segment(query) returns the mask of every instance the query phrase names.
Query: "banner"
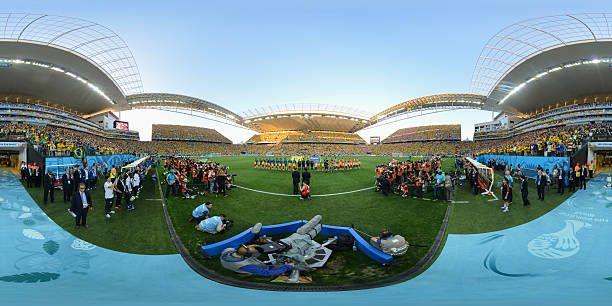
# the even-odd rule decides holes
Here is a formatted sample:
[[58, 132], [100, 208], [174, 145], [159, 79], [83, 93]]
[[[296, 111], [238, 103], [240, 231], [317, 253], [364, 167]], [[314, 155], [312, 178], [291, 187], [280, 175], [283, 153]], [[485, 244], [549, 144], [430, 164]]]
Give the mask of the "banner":
[[[120, 167], [139, 158], [137, 156], [130, 154], [120, 154], [116, 155], [87, 156], [85, 156], [85, 163], [89, 166], [96, 164], [97, 165], [102, 165], [106, 163], [109, 170], [112, 166]], [[83, 160], [72, 157], [47, 157], [45, 160], [46, 169], [52, 170], [56, 176], [61, 176], [66, 169], [75, 165], [83, 166]]]
[[486, 164], [491, 160], [496, 161], [499, 165], [502, 161], [506, 165], [512, 165], [513, 167], [520, 166], [523, 173], [528, 177], [535, 178], [537, 174], [537, 168], [539, 164], [544, 170], [548, 169], [551, 174], [554, 166], [561, 167], [565, 169], [569, 169], [570, 163], [570, 157], [555, 157], [533, 156], [523, 156], [501, 155], [496, 155], [488, 154], [478, 156], [477, 159], [480, 163]]

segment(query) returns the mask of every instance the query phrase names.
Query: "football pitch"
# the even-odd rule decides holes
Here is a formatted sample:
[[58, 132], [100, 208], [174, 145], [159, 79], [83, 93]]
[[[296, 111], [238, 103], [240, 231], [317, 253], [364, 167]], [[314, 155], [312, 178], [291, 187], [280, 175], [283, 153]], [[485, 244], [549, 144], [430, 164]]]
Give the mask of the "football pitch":
[[[266, 225], [309, 219], [316, 215], [321, 215], [323, 224], [339, 226], [349, 226], [359, 230], [365, 239], [369, 239], [368, 235], [377, 235], [382, 229], [390, 229], [393, 233], [404, 236], [413, 246], [390, 267], [382, 267], [360, 252], [334, 252], [325, 267], [309, 274], [313, 280], [313, 285], [357, 284], [390, 279], [413, 267], [428, 251], [433, 244], [443, 222], [448, 203], [444, 201], [431, 201], [431, 192], [423, 194], [425, 199], [405, 198], [392, 194], [387, 197], [373, 190], [376, 165], [389, 162], [393, 157], [359, 157], [362, 168], [329, 173], [313, 171], [311, 183], [313, 197], [306, 202], [286, 195], [292, 194], [292, 181], [290, 172], [253, 168], [254, 156], [238, 156], [234, 157], [214, 157], [210, 159], [230, 167], [230, 174], [235, 174], [235, 184], [243, 188], [232, 188], [225, 197], [209, 194], [192, 199], [168, 198], [166, 202], [175, 230], [192, 257], [206, 267], [223, 276], [261, 283], [268, 283], [270, 279], [235, 274], [222, 268], [217, 258], [205, 259], [200, 252], [201, 246], [229, 238], [249, 228], [259, 222]], [[161, 207], [161, 198], [157, 186], [149, 177], [135, 211], [118, 211], [111, 220], [104, 220], [101, 204], [91, 215], [88, 229], [75, 230], [70, 215], [66, 213], [67, 205], [56, 203], [45, 206], [41, 204], [42, 189], [28, 189], [31, 195], [54, 221], [76, 236], [103, 247], [123, 252], [143, 254], [167, 254], [176, 252], [168, 233]], [[456, 187], [455, 196], [457, 203], [451, 204], [451, 215], [446, 233], [478, 233], [499, 230], [530, 221], [553, 209], [569, 195], [559, 196], [550, 191], [545, 202], [535, 201], [535, 187], [531, 184], [531, 199], [534, 204], [528, 208], [521, 207], [519, 190], [514, 190], [515, 200], [509, 213], [504, 214], [500, 212], [501, 201], [490, 201], [484, 196], [472, 194], [470, 188], [466, 185]], [[223, 234], [211, 235], [196, 231], [189, 219], [192, 209], [206, 201], [213, 201], [212, 215], [225, 214], [233, 221], [233, 226]], [[102, 188], [99, 182], [99, 188], [93, 192], [94, 202], [102, 204]], [[448, 171], [454, 168], [454, 159], [443, 159], [443, 170]], [[55, 199], [61, 198], [59, 191]]]

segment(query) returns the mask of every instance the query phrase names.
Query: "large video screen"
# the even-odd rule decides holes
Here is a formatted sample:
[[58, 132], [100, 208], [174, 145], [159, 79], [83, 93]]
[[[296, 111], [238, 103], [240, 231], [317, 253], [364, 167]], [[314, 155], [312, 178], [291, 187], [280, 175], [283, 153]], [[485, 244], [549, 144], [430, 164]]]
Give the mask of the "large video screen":
[[114, 121], [114, 128], [117, 129], [124, 130], [128, 131], [129, 129], [129, 124], [128, 122], [120, 121]]

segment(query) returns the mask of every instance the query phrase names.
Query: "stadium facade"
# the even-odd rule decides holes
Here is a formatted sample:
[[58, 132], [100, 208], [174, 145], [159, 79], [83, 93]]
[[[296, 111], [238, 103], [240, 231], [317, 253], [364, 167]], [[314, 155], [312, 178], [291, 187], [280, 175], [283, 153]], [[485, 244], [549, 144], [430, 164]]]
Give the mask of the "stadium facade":
[[[308, 143], [366, 144], [355, 132], [396, 119], [402, 115], [462, 109], [475, 109], [495, 111], [501, 114], [493, 121], [476, 125], [475, 140], [503, 139], [522, 133], [558, 125], [612, 121], [612, 29], [608, 21], [612, 15], [602, 14], [559, 15], [526, 20], [506, 27], [492, 37], [485, 45], [475, 66], [469, 93], [447, 93], [414, 98], [391, 106], [373, 115], [363, 111], [342, 106], [319, 104], [291, 104], [255, 108], [239, 114], [217, 104], [199, 98], [169, 93], [145, 93], [136, 61], [124, 40], [105, 26], [77, 18], [39, 14], [0, 13], [0, 98], [3, 102], [0, 109], [3, 122], [22, 122], [57, 126], [112, 139], [137, 140], [138, 133], [116, 128], [114, 112], [135, 109], [160, 109], [188, 113], [201, 113], [258, 132], [247, 143], [255, 144]], [[383, 143], [392, 144], [414, 141], [414, 135], [445, 135], [445, 140], [458, 141], [455, 126], [411, 131], [398, 131]], [[208, 131], [191, 131], [205, 136], [190, 135], [186, 140], [212, 138], [211, 142], [226, 143], [227, 139]], [[156, 140], [180, 140], [159, 132]], [[413, 135], [404, 139], [402, 135]]]

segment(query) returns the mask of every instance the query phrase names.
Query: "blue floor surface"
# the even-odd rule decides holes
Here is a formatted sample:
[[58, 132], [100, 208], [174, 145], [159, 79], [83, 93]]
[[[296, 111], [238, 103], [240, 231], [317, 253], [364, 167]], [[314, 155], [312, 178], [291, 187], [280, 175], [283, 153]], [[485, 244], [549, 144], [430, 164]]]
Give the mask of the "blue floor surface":
[[550, 213], [524, 225], [501, 231], [474, 235], [449, 235], [441, 255], [428, 270], [412, 280], [385, 288], [346, 292], [316, 293], [291, 293], [256, 291], [225, 286], [205, 279], [193, 272], [178, 255], [137, 255], [121, 253], [97, 247], [81, 240], [64, 231], [45, 215], [12, 174], [0, 170], [0, 305], [133, 305], [267, 305], [473, 305], [610, 305], [612, 298], [612, 228], [609, 223], [612, 212], [612, 188], [604, 188], [604, 176], [598, 176], [589, 183], [587, 190], [578, 192]]

